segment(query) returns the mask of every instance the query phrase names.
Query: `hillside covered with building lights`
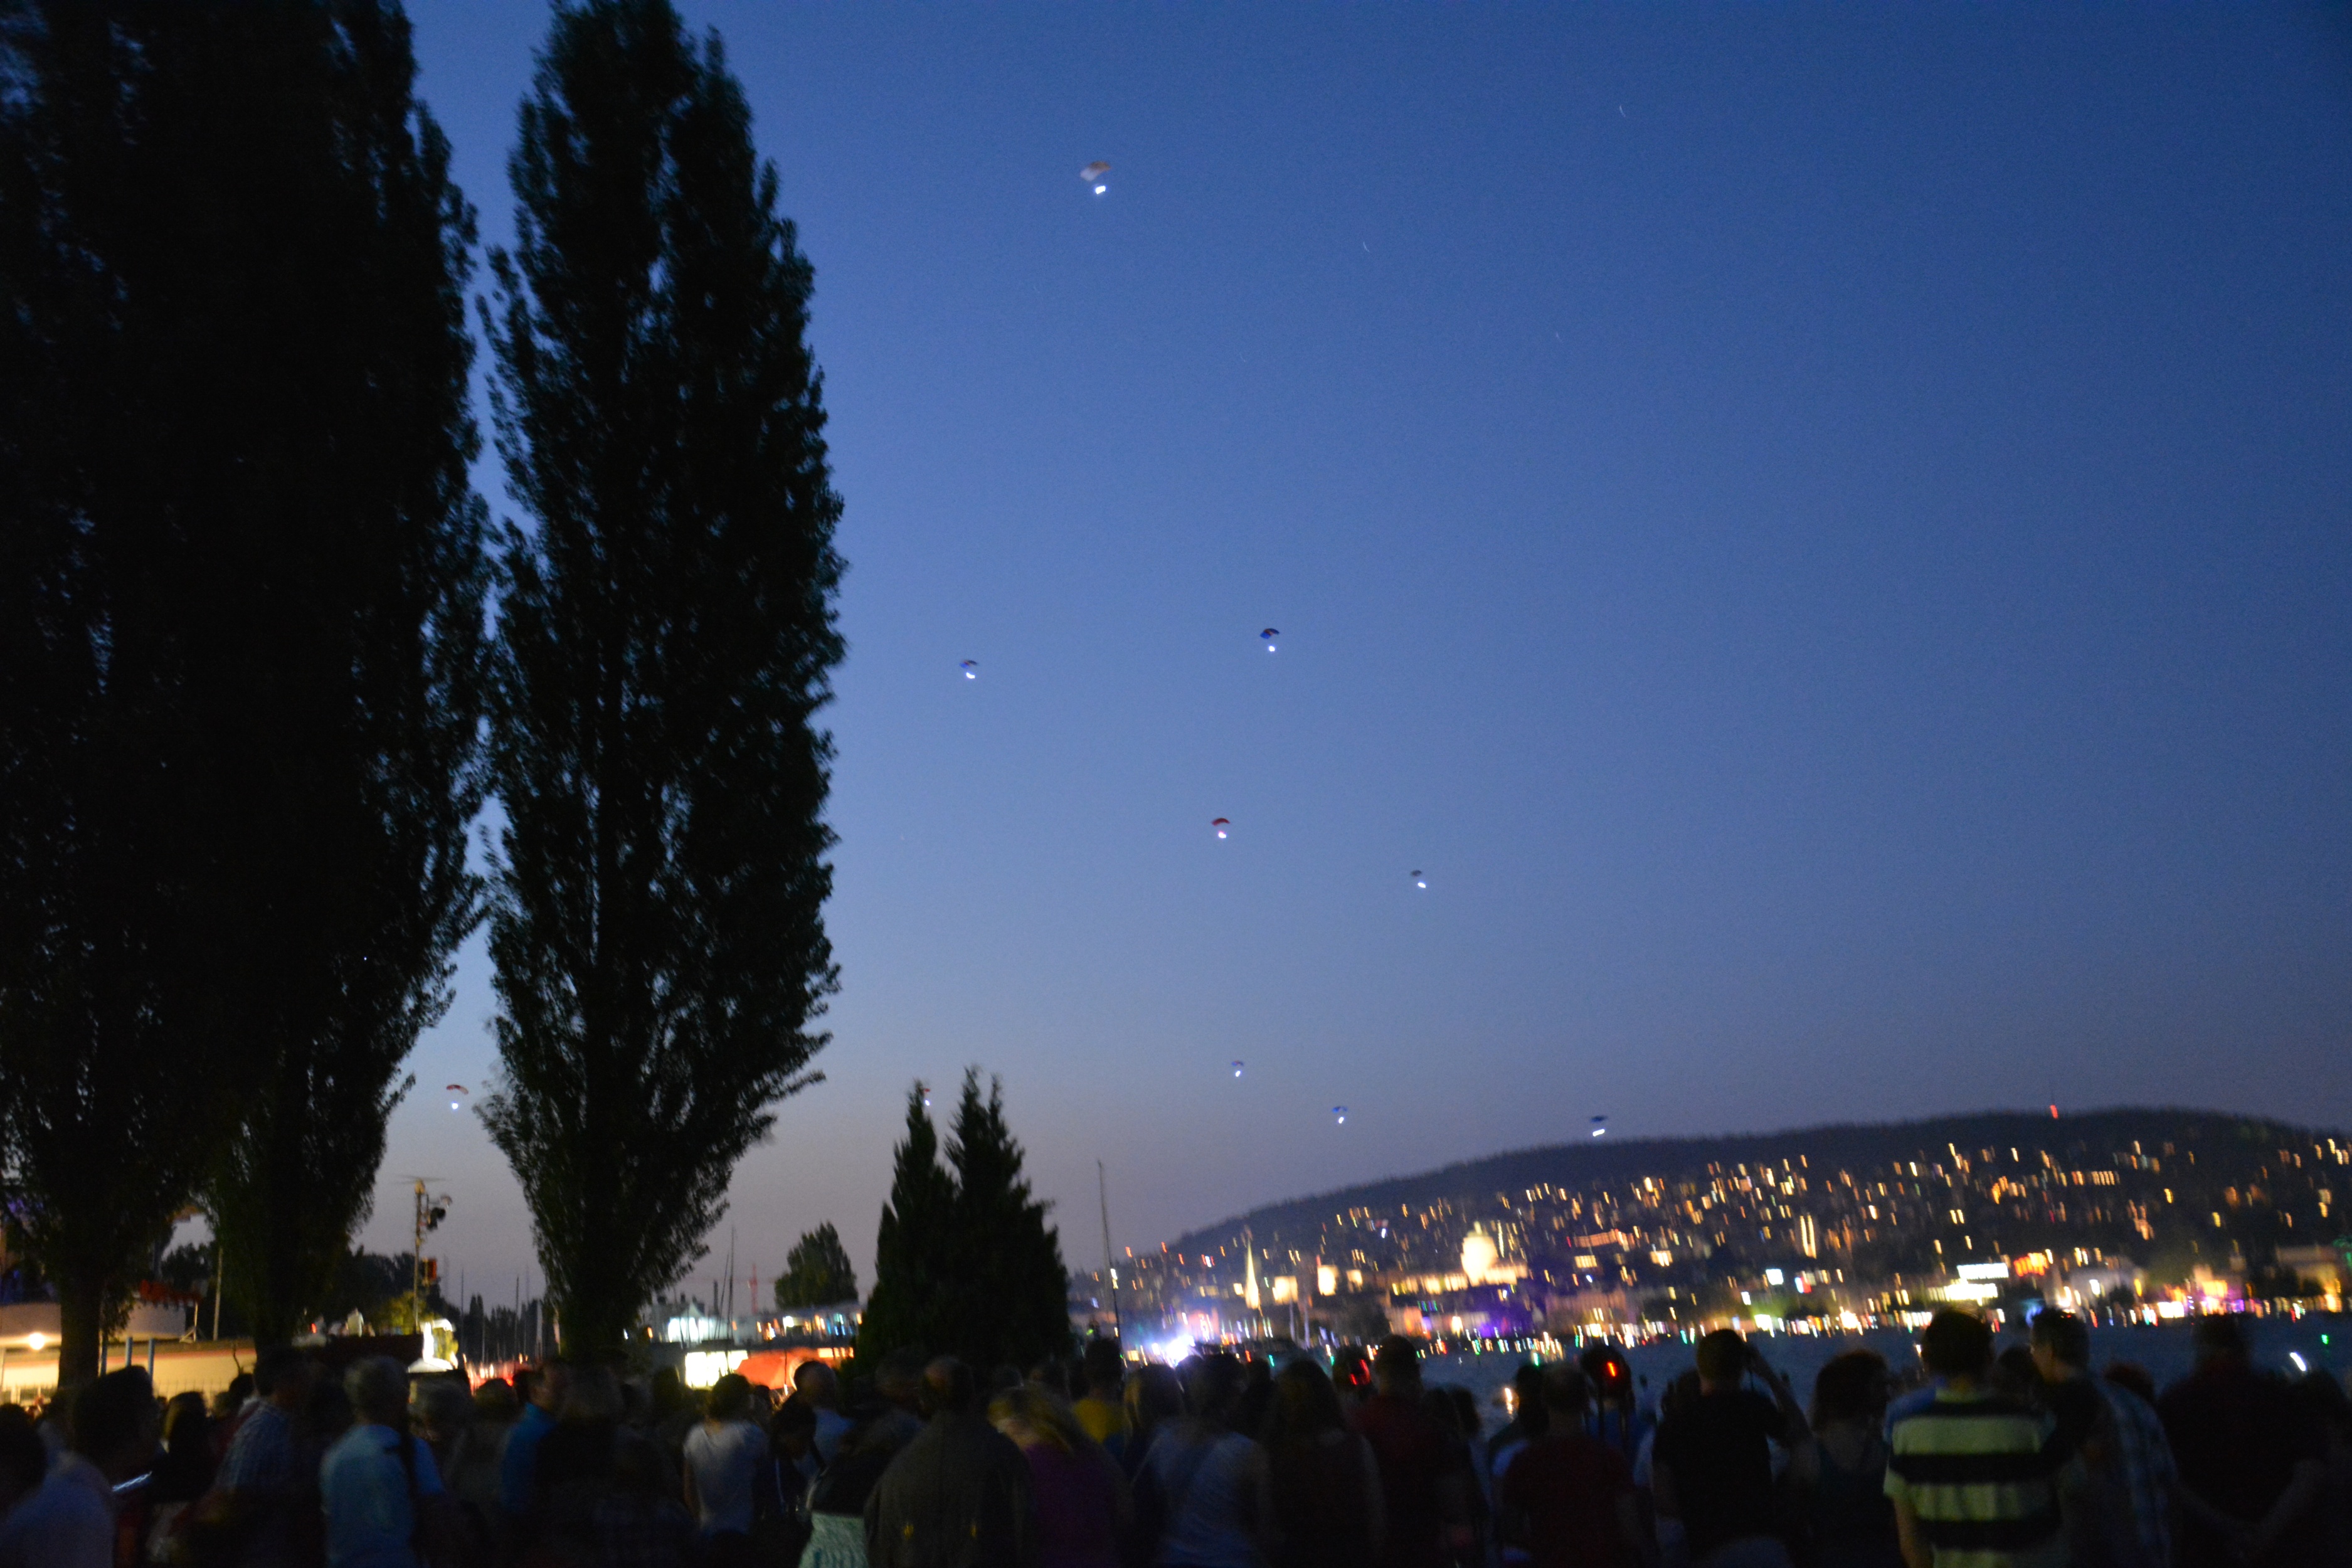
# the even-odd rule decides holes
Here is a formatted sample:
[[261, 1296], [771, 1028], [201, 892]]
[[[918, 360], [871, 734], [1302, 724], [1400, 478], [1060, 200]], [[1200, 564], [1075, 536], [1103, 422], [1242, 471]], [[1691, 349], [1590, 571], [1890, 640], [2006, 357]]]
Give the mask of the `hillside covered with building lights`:
[[[1122, 1259], [1117, 1289], [1132, 1321], [1197, 1332], [1320, 1331], [1355, 1338], [1387, 1330], [1501, 1334], [1593, 1326], [1875, 1316], [1933, 1300], [2030, 1297], [2113, 1308], [2254, 1298], [2340, 1306], [2348, 1248], [2343, 1203], [2352, 1193], [2352, 1138], [2260, 1119], [2184, 1110], [2116, 1110], [2077, 1114], [1990, 1112], [1888, 1125], [1843, 1125], [1723, 1138], [1587, 1141], [1520, 1151], [1257, 1209]], [[1107, 1297], [1109, 1281], [1088, 1276], [1081, 1293]]]

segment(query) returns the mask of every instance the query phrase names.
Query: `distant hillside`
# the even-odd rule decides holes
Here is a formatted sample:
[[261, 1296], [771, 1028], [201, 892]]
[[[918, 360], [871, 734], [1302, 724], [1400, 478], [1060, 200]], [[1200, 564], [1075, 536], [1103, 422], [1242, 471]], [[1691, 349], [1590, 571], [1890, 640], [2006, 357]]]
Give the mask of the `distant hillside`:
[[2110, 1245], [2141, 1251], [2172, 1237], [2191, 1251], [2324, 1241], [2343, 1231], [2341, 1201], [2352, 1201], [2352, 1138], [2265, 1119], [2187, 1109], [2122, 1109], [2062, 1115], [1991, 1111], [1886, 1124], [1840, 1124], [1766, 1133], [1675, 1139], [1594, 1139], [1512, 1152], [1265, 1206], [1191, 1232], [1171, 1245], [1176, 1254], [1237, 1256], [1245, 1226], [1262, 1256], [1360, 1256], [1365, 1263], [1421, 1267], [1443, 1261], [1470, 1226], [1507, 1220], [1529, 1253], [1582, 1247], [1574, 1232], [1616, 1226], [1758, 1257], [1789, 1254], [1836, 1229], [1850, 1256], [1864, 1246], [1929, 1248], [1944, 1230], [1969, 1246]]

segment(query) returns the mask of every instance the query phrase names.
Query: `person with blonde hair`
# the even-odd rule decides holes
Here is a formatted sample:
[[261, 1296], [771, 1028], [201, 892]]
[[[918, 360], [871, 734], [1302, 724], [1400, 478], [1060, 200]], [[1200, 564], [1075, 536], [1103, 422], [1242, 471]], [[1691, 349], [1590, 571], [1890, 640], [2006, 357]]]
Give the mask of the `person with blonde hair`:
[[1117, 1463], [1087, 1433], [1076, 1415], [1048, 1389], [1030, 1382], [998, 1394], [988, 1407], [991, 1423], [1019, 1447], [1030, 1468], [1041, 1568], [1117, 1568], [1118, 1539], [1127, 1522], [1129, 1502], [1126, 1480]]

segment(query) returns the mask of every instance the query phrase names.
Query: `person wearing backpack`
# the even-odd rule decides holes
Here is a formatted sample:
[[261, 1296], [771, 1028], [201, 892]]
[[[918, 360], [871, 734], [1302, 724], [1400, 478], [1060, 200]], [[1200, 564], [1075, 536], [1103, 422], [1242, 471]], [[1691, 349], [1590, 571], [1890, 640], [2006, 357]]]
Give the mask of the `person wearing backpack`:
[[355, 1362], [345, 1374], [344, 1388], [356, 1419], [327, 1450], [320, 1464], [329, 1568], [420, 1568], [454, 1560], [446, 1492], [429, 1448], [408, 1430], [408, 1382], [404, 1370], [390, 1358], [373, 1357]]

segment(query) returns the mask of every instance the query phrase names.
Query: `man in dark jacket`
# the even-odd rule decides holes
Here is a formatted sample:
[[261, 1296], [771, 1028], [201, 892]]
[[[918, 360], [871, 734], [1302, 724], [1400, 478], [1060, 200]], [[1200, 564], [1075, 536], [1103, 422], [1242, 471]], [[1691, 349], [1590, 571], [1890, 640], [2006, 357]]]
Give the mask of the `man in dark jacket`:
[[890, 1462], [866, 1504], [866, 1540], [870, 1568], [1035, 1568], [1041, 1545], [1034, 1525], [1028, 1462], [1015, 1445], [993, 1429], [978, 1406], [974, 1375], [963, 1363], [946, 1358], [931, 1363], [923, 1374], [927, 1426]]

